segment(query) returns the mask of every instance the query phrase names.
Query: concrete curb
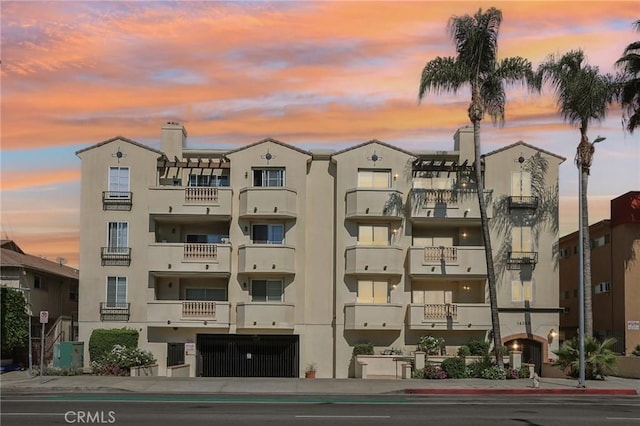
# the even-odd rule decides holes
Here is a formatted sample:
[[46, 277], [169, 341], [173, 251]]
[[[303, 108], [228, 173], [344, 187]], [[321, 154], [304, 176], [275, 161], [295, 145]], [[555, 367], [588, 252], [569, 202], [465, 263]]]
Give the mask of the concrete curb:
[[577, 395], [631, 395], [635, 396], [639, 395], [638, 391], [631, 389], [583, 389], [579, 388], [565, 389], [539, 389], [529, 388], [527, 389], [405, 389], [405, 394], [430, 395], [442, 395], [457, 394], [461, 395], [498, 394], [523, 395], [537, 395], [554, 394]]

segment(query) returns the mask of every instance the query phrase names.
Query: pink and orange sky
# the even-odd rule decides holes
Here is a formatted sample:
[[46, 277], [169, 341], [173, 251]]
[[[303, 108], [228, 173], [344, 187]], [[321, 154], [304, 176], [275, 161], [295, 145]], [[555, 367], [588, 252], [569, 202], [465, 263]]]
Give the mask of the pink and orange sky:
[[[427, 60], [456, 54], [445, 29], [449, 17], [497, 6], [505, 15], [499, 39], [500, 56], [524, 56], [536, 66], [548, 55], [580, 48], [602, 72], [612, 72], [626, 45], [640, 37], [631, 25], [640, 15], [640, 3], [633, 1], [386, 2], [321, 2], [305, 1], [249, 2], [187, 1], [131, 2], [1, 1], [1, 78], [1, 208], [3, 237], [12, 238], [27, 252], [49, 258], [66, 257], [70, 266], [78, 266], [80, 162], [73, 152], [119, 134], [159, 149], [160, 126], [166, 121], [181, 121], [189, 130], [189, 147], [238, 147], [270, 136], [305, 149], [339, 149], [375, 138], [408, 150], [452, 149], [452, 133], [467, 123], [468, 93], [429, 95], [420, 105], [417, 101], [419, 76]], [[577, 172], [572, 163], [579, 132], [562, 121], [550, 94], [533, 95], [518, 87], [508, 90], [506, 126], [483, 125], [483, 153], [520, 140], [567, 157], [560, 171], [560, 235], [577, 230]], [[593, 125], [589, 136], [603, 135], [608, 140], [598, 145], [589, 185], [591, 223], [609, 217], [609, 199], [628, 191], [640, 189], [640, 134], [630, 135], [622, 132], [620, 108], [613, 108], [605, 122]]]

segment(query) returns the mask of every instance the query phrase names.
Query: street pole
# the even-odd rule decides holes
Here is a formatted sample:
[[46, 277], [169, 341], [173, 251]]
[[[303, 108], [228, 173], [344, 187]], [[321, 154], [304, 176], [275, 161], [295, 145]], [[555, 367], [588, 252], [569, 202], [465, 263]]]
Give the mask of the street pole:
[[43, 382], [44, 360], [44, 355], [45, 333], [45, 324], [46, 323], [42, 322], [41, 327], [41, 337], [40, 358], [40, 384], [44, 383]]
[[585, 350], [584, 345], [585, 321], [584, 292], [584, 254], [583, 239], [584, 235], [583, 226], [583, 193], [582, 170], [582, 159], [578, 153], [577, 166], [578, 166], [579, 190], [579, 242], [578, 246], [579, 258], [579, 283], [578, 287], [579, 305], [579, 334], [578, 338], [579, 342], [579, 377], [578, 388], [586, 388], [585, 377]]

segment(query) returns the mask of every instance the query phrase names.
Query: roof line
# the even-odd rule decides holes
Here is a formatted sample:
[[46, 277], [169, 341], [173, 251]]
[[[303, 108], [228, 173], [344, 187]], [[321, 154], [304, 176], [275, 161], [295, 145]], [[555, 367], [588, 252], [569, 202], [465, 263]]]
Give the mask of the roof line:
[[518, 141], [518, 142], [505, 146], [485, 154], [481, 155], [481, 157], [486, 157], [503, 151], [509, 149], [513, 147], [522, 145], [555, 157], [561, 160], [561, 162], [566, 161], [566, 158], [559, 155], [543, 149], [537, 147], [529, 144], [522, 141]]
[[155, 149], [143, 144], [122, 136], [117, 136], [90, 146], [77, 151], [74, 153], [77, 155], [86, 151], [99, 147], [118, 140], [129, 143], [134, 145], [151, 151], [160, 154], [164, 154], [163, 152]]

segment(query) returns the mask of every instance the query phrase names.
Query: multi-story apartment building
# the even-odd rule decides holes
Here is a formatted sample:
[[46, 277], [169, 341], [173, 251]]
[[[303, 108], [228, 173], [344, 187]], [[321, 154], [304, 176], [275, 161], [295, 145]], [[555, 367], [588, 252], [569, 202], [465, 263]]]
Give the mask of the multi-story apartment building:
[[[86, 342], [94, 328], [131, 327], [140, 331], [140, 345], [155, 352], [162, 373], [168, 365], [189, 363], [192, 376], [302, 376], [305, 365], [316, 363], [319, 377], [346, 377], [353, 373], [352, 350], [357, 343], [372, 342], [378, 350], [394, 348], [412, 351], [421, 335], [443, 336], [449, 352], [473, 338], [485, 339], [491, 328], [479, 210], [473, 175], [473, 134], [470, 128], [459, 129], [454, 138], [454, 150], [412, 153], [375, 140], [337, 152], [306, 151], [270, 138], [236, 150], [187, 149], [185, 128], [177, 122], [163, 125], [161, 151], [119, 136], [77, 152], [82, 161], [80, 336]], [[541, 364], [558, 344], [552, 337], [558, 328], [558, 277], [552, 248], [556, 241], [558, 165], [565, 159], [520, 142], [484, 155], [484, 172], [491, 215], [503, 342], [523, 347], [526, 359]]]
[[[604, 220], [590, 225], [592, 294], [593, 330], [597, 338], [615, 337], [617, 341], [615, 348], [618, 352], [629, 354], [640, 342], [640, 264], [637, 259], [640, 252], [640, 191], [631, 191], [612, 200], [610, 206], [610, 220]], [[564, 311], [560, 319], [560, 341], [572, 339], [577, 334], [579, 309], [578, 300], [579, 267], [578, 242], [578, 232], [574, 232], [560, 238], [560, 304]]]

